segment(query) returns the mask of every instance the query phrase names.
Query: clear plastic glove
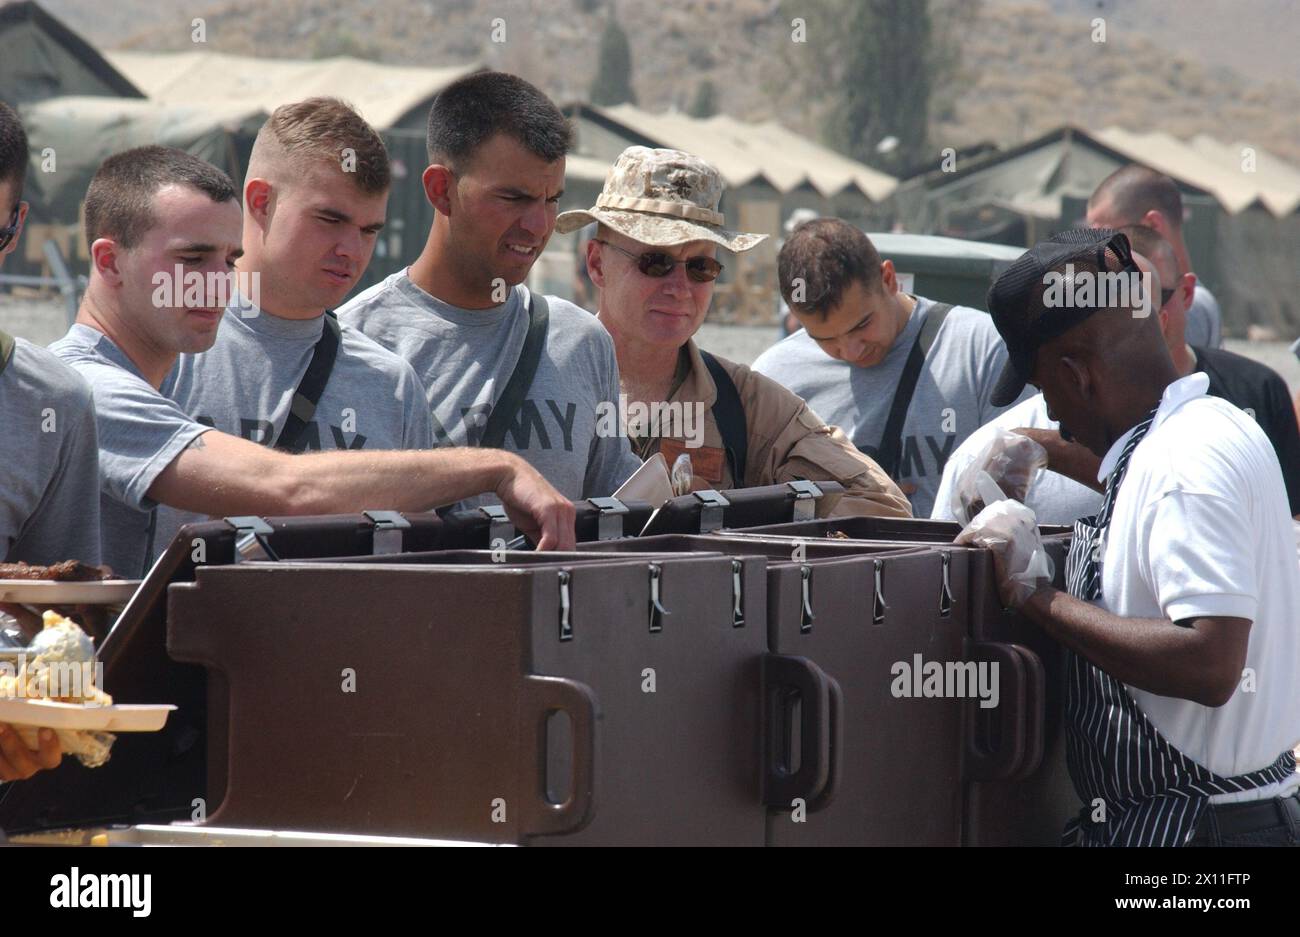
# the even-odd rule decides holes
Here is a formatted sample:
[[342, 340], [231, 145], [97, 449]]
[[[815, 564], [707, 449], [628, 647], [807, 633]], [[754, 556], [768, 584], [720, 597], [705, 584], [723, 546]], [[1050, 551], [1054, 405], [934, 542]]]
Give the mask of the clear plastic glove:
[[[995, 500], [1009, 498], [1023, 503], [1038, 476], [1048, 465], [1048, 453], [1042, 445], [1027, 436], [1007, 430], [999, 430], [973, 461], [957, 478], [951, 494], [950, 507], [955, 518], [964, 525]], [[979, 478], [982, 473], [991, 479], [998, 489], [997, 499], [990, 499], [980, 490]]]
[[955, 542], [961, 545], [972, 545], [990, 549], [995, 556], [999, 592], [1004, 604], [1013, 608], [1019, 607], [1045, 581], [1050, 582], [1054, 574], [1054, 567], [1043, 547], [1034, 512], [1020, 502], [1008, 499], [994, 500], [999, 489], [986, 472], [976, 477], [981, 496], [990, 503], [960, 532]]

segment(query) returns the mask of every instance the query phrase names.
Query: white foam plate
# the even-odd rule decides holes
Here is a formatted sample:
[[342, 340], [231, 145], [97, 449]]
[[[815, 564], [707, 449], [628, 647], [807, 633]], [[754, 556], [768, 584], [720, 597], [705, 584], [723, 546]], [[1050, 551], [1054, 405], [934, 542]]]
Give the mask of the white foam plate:
[[162, 729], [170, 712], [177, 707], [167, 704], [118, 704], [106, 706], [91, 706], [40, 699], [0, 699], [0, 722], [18, 726], [32, 726], [63, 730], [84, 730], [118, 732], [152, 732]]
[[656, 453], [643, 463], [614, 493], [613, 497], [619, 500], [638, 500], [648, 502], [656, 509], [673, 496], [673, 490], [666, 461], [662, 453]]
[[64, 582], [44, 580], [0, 580], [0, 603], [7, 603], [44, 606], [82, 604], [120, 606], [126, 603], [140, 586], [140, 580], [113, 580], [74, 582]]

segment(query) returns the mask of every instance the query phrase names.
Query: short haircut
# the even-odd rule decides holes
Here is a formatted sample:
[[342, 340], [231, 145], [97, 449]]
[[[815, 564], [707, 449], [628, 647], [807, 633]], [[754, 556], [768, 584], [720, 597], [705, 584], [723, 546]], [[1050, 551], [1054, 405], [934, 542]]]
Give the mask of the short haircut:
[[1154, 209], [1160, 212], [1173, 227], [1180, 228], [1183, 220], [1183, 206], [1181, 194], [1174, 180], [1169, 176], [1138, 164], [1128, 164], [1115, 171], [1100, 183], [1089, 200], [1089, 206], [1107, 201], [1126, 224], [1138, 224], [1147, 212]]
[[191, 187], [205, 194], [216, 204], [238, 199], [238, 189], [226, 173], [196, 156], [178, 149], [150, 144], [107, 157], [92, 178], [85, 200], [85, 230], [88, 247], [100, 238], [109, 237], [125, 248], [135, 247], [157, 223], [153, 207], [154, 196], [160, 189], [173, 184]]
[[[792, 310], [799, 313], [825, 316], [840, 303], [846, 290], [856, 281], [870, 291], [882, 283], [881, 258], [867, 235], [849, 223], [835, 218], [821, 218], [799, 225], [784, 243], [778, 258], [778, 272], [781, 294]], [[792, 301], [797, 280], [802, 280], [802, 302]]]
[[[29, 156], [28, 139], [20, 118], [16, 111], [4, 102], [0, 102], [0, 184], [14, 180], [16, 193], [20, 197], [25, 180]], [[0, 225], [7, 224], [12, 206], [0, 206], [7, 217], [0, 219]]]
[[391, 165], [383, 139], [349, 103], [334, 97], [314, 97], [276, 108], [258, 133], [250, 157], [250, 167], [273, 162], [295, 169], [305, 168], [311, 162], [343, 170], [361, 192], [377, 196], [387, 191], [391, 184]]
[[543, 92], [522, 78], [502, 72], [488, 71], [463, 77], [438, 93], [430, 107], [426, 140], [429, 161], [464, 170], [480, 146], [499, 133], [506, 134], [536, 156], [549, 163], [563, 158], [573, 146], [573, 131], [571, 125], [558, 108]]
[[[1156, 269], [1157, 274], [1163, 282], [1164, 276], [1159, 273], [1161, 269], [1173, 270], [1177, 274], [1179, 270], [1177, 257], [1170, 243], [1157, 231], [1142, 225], [1129, 225], [1118, 230], [1128, 238], [1133, 251], [1146, 257]], [[1163, 288], [1172, 288], [1174, 283], [1162, 283]]]

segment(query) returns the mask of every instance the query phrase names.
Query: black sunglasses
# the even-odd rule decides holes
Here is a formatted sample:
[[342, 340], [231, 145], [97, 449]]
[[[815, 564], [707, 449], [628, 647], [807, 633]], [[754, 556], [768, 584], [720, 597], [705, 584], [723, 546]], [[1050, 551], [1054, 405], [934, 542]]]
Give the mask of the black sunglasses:
[[678, 260], [661, 251], [649, 251], [639, 254], [635, 254], [607, 241], [599, 239], [593, 239], [598, 243], [612, 248], [624, 254], [635, 261], [641, 273], [652, 278], [661, 278], [670, 274], [678, 264], [684, 264], [689, 278], [694, 281], [702, 283], [714, 281], [725, 267], [715, 259], [708, 257], [693, 257], [686, 260]]
[[7, 248], [17, 233], [19, 212], [21, 205], [21, 201], [15, 206], [8, 225], [0, 228], [0, 250]]

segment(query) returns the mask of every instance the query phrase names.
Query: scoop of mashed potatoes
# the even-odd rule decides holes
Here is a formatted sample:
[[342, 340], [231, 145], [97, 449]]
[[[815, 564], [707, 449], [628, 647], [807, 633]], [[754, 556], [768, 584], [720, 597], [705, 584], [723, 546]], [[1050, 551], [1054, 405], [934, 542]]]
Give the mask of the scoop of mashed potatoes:
[[[44, 628], [28, 646], [28, 653], [16, 674], [0, 673], [0, 698], [52, 699], [60, 702], [99, 706], [112, 705], [112, 698], [94, 685], [94, 648], [92, 639], [73, 621], [47, 609], [43, 614]], [[97, 767], [107, 762], [115, 735], [87, 730], [55, 730], [63, 751], [76, 757], [88, 767]], [[28, 747], [34, 750], [38, 747], [38, 727], [15, 724], [15, 729]]]

